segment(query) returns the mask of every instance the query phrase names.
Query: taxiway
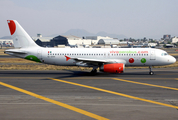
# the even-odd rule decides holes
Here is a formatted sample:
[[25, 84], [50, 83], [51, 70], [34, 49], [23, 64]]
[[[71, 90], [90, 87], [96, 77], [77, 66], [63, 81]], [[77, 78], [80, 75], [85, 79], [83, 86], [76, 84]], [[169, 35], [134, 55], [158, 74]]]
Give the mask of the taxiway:
[[87, 71], [0, 71], [0, 120], [6, 119], [10, 120], [31, 119], [35, 120], [44, 119], [78, 120], [102, 119], [109, 119], [116, 120], [120, 119], [125, 120], [151, 120], [149, 119], [155, 120], [160, 119], [165, 120], [169, 119], [174, 120], [178, 120], [178, 73], [177, 75], [178, 68], [154, 69], [155, 75], [148, 75], [148, 69], [126, 69], [125, 73], [121, 74], [115, 74], [99, 73], [95, 76], [93, 76]]

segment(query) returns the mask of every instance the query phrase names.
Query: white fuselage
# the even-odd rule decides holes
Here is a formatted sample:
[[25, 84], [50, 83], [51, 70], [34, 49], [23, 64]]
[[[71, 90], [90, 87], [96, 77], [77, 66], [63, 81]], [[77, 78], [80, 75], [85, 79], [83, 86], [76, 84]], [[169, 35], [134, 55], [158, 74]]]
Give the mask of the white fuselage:
[[147, 48], [47, 48], [37, 47], [39, 48], [29, 49], [31, 50], [25, 49], [23, 50], [26, 51], [27, 51], [28, 55], [36, 55], [43, 63], [50, 64], [58, 65], [63, 66], [75, 66], [77, 63], [77, 61], [73, 59], [66, 60], [66, 56], [73, 58], [82, 58], [91, 59], [104, 60], [111, 61], [111, 63], [115, 60], [118, 64], [120, 60], [124, 60], [126, 66], [151, 66], [166, 65], [174, 63], [176, 61], [175, 58], [169, 55], [164, 51], [159, 49]]

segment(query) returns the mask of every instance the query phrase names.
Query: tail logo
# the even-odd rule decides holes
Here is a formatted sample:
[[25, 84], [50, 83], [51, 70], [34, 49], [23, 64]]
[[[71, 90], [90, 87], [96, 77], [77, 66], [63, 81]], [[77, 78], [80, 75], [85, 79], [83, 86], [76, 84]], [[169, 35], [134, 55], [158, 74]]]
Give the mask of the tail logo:
[[13, 35], [16, 29], [16, 26], [14, 21], [12, 20], [7, 20], [9, 27], [11, 35]]

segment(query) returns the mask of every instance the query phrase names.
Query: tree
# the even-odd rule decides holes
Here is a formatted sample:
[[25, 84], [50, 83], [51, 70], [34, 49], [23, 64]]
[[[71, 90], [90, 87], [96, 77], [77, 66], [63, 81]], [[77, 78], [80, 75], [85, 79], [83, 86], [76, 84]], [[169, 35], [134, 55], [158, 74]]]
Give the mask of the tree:
[[164, 44], [163, 47], [166, 48], [166, 44]]
[[167, 44], [171, 44], [170, 40], [169, 42], [168, 40]]
[[176, 46], [178, 46], [178, 42], [173, 44]]

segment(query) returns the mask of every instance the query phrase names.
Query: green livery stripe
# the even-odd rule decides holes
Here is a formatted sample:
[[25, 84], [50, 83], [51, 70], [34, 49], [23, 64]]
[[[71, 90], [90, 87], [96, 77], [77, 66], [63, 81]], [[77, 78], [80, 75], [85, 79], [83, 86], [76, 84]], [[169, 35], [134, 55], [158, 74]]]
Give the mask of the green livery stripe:
[[35, 56], [33, 55], [29, 55], [25, 57], [25, 59], [38, 62], [42, 62]]

